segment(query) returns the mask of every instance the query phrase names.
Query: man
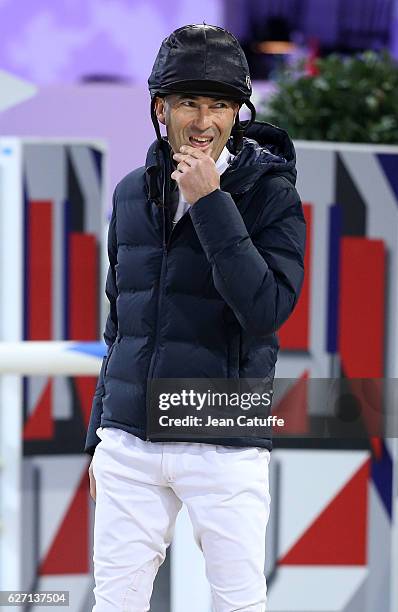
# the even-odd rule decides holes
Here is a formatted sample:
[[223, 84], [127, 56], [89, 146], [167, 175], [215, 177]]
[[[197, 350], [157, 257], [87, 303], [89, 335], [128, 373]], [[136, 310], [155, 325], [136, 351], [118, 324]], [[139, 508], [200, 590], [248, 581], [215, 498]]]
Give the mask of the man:
[[[151, 112], [158, 139], [148, 150], [146, 165], [131, 172], [116, 186], [108, 238], [109, 268], [106, 291], [111, 304], [104, 335], [108, 348], [95, 393], [85, 450], [94, 456], [89, 470], [91, 491], [96, 503], [94, 536], [95, 612], [127, 611], [142, 612], [149, 610], [153, 581], [171, 540], [175, 521], [183, 502], [187, 505], [197, 542], [203, 553], [215, 611], [265, 611], [264, 541], [269, 512], [268, 468], [271, 446], [270, 438], [247, 436], [198, 438], [186, 436], [184, 441], [151, 442], [146, 437], [147, 380], [157, 379], [214, 379], [273, 378], [278, 348], [275, 332], [295, 308], [302, 282], [305, 227], [300, 199], [295, 189], [295, 154], [291, 141], [285, 131], [265, 123], [254, 123], [255, 111], [250, 101], [251, 85], [246, 59], [237, 40], [223, 29], [205, 24], [181, 27], [163, 41], [150, 77]], [[252, 111], [252, 120], [242, 126], [238, 111], [244, 102]], [[167, 138], [161, 137], [158, 121], [166, 126]]]

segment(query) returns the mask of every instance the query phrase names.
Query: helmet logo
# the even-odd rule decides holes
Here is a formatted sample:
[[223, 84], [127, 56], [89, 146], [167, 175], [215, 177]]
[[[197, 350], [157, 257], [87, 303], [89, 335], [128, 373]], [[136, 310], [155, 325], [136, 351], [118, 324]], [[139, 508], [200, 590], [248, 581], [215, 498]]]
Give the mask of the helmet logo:
[[251, 87], [251, 80], [249, 75], [246, 75], [246, 85], [249, 90]]

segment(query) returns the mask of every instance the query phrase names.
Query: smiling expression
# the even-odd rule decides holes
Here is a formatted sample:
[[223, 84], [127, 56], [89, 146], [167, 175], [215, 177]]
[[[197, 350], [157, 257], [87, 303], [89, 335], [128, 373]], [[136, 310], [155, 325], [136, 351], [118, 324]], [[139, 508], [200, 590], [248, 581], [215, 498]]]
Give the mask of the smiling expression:
[[164, 98], [156, 97], [156, 112], [159, 122], [166, 126], [167, 134], [170, 144], [174, 152], [179, 152], [182, 145], [188, 145], [207, 152], [211, 151], [211, 156], [216, 162], [230, 135], [239, 106], [237, 102], [222, 98], [216, 98], [186, 94], [171, 94]]

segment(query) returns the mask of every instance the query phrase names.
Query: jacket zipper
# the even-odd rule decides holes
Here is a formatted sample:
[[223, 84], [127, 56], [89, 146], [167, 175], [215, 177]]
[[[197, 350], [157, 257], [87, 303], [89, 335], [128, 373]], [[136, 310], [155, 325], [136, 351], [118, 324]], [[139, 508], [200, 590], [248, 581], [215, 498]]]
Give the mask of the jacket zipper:
[[[157, 311], [154, 346], [149, 367], [147, 378], [147, 393], [146, 410], [148, 415], [150, 395], [148, 392], [149, 381], [152, 380], [156, 364], [158, 352], [160, 320], [161, 316], [161, 305], [163, 294], [163, 288], [165, 275], [165, 271], [167, 266], [167, 255], [166, 232], [166, 216], [164, 207], [162, 207], [162, 260], [158, 290]], [[149, 439], [146, 433], [145, 439], [148, 441]]]
[[172, 236], [178, 226], [184, 222], [185, 222], [187, 216], [189, 212], [188, 209], [180, 218], [175, 225], [173, 223], [170, 231], [166, 246], [166, 251], [168, 252], [170, 247]]
[[161, 308], [164, 280], [167, 254], [164, 248], [163, 253], [162, 260], [160, 276], [158, 292], [157, 311], [156, 323], [155, 338], [154, 347], [148, 372], [148, 380], [152, 379], [153, 373], [155, 368], [158, 349]]
[[[152, 380], [156, 365], [158, 353], [160, 321], [161, 315], [161, 307], [164, 285], [164, 280], [166, 275], [167, 263], [167, 258], [173, 232], [179, 223], [180, 223], [187, 213], [184, 214], [174, 226], [172, 226], [166, 243], [166, 234], [165, 230], [166, 218], [163, 208], [163, 249], [161, 269], [159, 282], [157, 308], [156, 327], [154, 347], [147, 376], [147, 382]], [[147, 395], [146, 407], [148, 412], [150, 395]], [[145, 440], [149, 440], [147, 434]]]
[[[160, 275], [158, 300], [157, 307], [157, 312], [156, 329], [154, 349], [152, 356], [151, 361], [150, 367], [148, 373], [148, 379], [152, 377], [155, 368], [156, 362], [157, 353], [159, 337], [159, 330], [161, 307], [162, 298], [165, 275], [165, 270], [167, 267], [167, 258], [172, 236], [175, 229], [181, 222], [185, 215], [183, 215], [175, 225], [171, 227], [167, 242], [164, 233], [162, 262]], [[163, 221], [165, 224], [165, 217], [163, 217]]]

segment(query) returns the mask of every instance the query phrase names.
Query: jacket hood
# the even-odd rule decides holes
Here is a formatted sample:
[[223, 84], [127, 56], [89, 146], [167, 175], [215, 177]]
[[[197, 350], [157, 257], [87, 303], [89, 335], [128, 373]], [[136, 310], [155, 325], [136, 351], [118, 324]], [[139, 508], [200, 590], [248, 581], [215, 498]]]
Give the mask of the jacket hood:
[[[221, 189], [236, 194], [241, 194], [250, 189], [263, 174], [269, 173], [282, 175], [294, 186], [296, 182], [296, 156], [293, 142], [285, 130], [266, 122], [255, 121], [248, 129], [243, 140], [243, 146], [221, 178]], [[150, 176], [158, 165], [158, 161], [156, 153], [157, 141], [154, 141], [148, 151], [146, 161], [146, 173]], [[227, 149], [232, 150], [232, 138], [227, 143]]]
[[[255, 121], [246, 132], [242, 149], [232, 162], [223, 176], [223, 189], [229, 191], [231, 186], [234, 193], [242, 193], [254, 185], [259, 177], [267, 173], [283, 175], [294, 187], [296, 181], [296, 156], [293, 142], [285, 130], [265, 122]], [[239, 185], [238, 190], [234, 187], [237, 182]]]

